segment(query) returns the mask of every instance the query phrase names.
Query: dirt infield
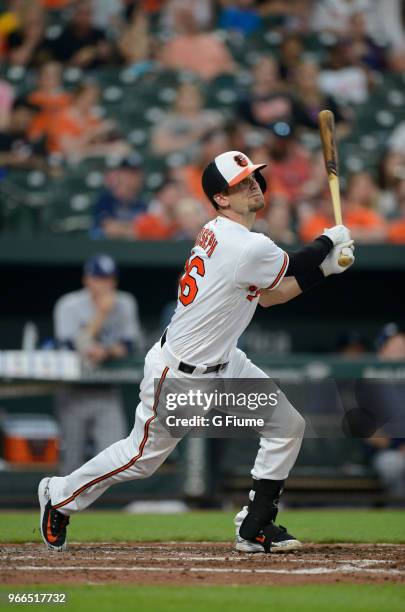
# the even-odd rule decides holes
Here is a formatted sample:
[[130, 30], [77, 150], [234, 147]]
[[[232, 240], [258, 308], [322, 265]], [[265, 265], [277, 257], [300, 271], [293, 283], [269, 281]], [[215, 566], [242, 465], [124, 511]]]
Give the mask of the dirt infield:
[[305, 544], [302, 550], [283, 554], [247, 554], [235, 552], [231, 543], [159, 543], [70, 544], [69, 550], [61, 553], [48, 551], [40, 544], [15, 544], [3, 545], [0, 554], [0, 579], [2, 584], [51, 584], [103, 583], [170, 584], [178, 585], [201, 584], [298, 584], [336, 582], [374, 583], [391, 582], [405, 582], [405, 545], [381, 544], [337, 544], [331, 545]]

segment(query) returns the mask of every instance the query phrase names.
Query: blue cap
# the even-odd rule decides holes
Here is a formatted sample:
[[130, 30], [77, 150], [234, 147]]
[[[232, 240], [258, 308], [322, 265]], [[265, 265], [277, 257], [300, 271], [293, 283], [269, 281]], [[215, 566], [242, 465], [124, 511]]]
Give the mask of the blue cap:
[[109, 255], [105, 254], [97, 254], [86, 261], [83, 272], [86, 276], [99, 277], [107, 277], [116, 276], [118, 272], [117, 266], [115, 262]]

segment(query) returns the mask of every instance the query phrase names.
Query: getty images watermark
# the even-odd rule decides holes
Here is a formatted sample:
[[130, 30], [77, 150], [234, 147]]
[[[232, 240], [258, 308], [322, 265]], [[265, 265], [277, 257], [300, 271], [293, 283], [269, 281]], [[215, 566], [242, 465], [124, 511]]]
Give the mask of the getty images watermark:
[[306, 421], [305, 438], [367, 438], [381, 434], [394, 438], [405, 437], [405, 381], [397, 381], [373, 379], [326, 379], [314, 381], [296, 381], [278, 384], [271, 379], [176, 378], [166, 378], [163, 385], [155, 381], [155, 417], [153, 427], [158, 436], [181, 438], [185, 436], [222, 438], [263, 437], [290, 438], [296, 436], [297, 411]]
[[[209, 392], [197, 388], [178, 393], [167, 393], [165, 397], [165, 406], [167, 411], [174, 411], [186, 407], [190, 409], [196, 408], [205, 413], [222, 408], [254, 411], [259, 408], [277, 406], [280, 390], [270, 393], [258, 393], [228, 392], [216, 390]], [[212, 414], [208, 416], [196, 413], [186, 416], [178, 416], [172, 413], [166, 416], [165, 422], [168, 427], [230, 427], [234, 428], [245, 427], [259, 428], [264, 427], [265, 421], [263, 417], [232, 414]]]
[[191, 431], [193, 436], [212, 437], [254, 437], [264, 432], [270, 420], [274, 422], [277, 407], [281, 399], [285, 400], [282, 391], [271, 381], [266, 381], [265, 387], [257, 388], [252, 379], [187, 379], [166, 379], [160, 391], [156, 412], [157, 419], [162, 435], [168, 435], [172, 437], [182, 437]]

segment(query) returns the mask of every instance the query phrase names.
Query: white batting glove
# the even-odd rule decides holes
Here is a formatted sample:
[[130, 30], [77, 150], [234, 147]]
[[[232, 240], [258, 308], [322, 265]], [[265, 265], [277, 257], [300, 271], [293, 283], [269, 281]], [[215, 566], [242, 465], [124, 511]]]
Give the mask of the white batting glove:
[[[320, 265], [320, 267], [325, 277], [334, 274], [339, 274], [345, 271], [350, 268], [353, 264], [355, 260], [354, 253], [354, 240], [350, 240], [334, 247]], [[348, 256], [350, 258], [350, 262], [347, 266], [343, 266], [339, 265], [339, 257], [342, 255]]]
[[325, 228], [325, 229], [322, 235], [326, 236], [333, 242], [334, 246], [347, 242], [351, 240], [350, 230], [346, 226], [342, 225], [337, 225], [330, 228]]

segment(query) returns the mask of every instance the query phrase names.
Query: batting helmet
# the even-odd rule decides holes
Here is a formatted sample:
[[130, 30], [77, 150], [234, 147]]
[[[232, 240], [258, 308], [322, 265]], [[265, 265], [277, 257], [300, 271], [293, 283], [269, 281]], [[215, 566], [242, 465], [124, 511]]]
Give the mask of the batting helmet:
[[262, 192], [265, 193], [267, 187], [266, 182], [260, 171], [268, 164], [255, 164], [244, 154], [238, 151], [228, 151], [216, 157], [205, 169], [202, 178], [202, 186], [205, 193], [209, 200], [217, 207], [213, 197], [217, 194], [223, 192], [226, 188], [234, 186], [253, 173], [258, 182]]

